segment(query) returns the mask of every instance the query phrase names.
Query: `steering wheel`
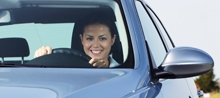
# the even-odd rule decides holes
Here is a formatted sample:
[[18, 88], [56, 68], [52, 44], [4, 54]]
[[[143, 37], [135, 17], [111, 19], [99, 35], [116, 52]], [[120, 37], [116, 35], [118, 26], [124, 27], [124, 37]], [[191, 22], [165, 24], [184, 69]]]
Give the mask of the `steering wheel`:
[[95, 68], [92, 65], [88, 63], [91, 58], [87, 55], [79, 51], [67, 48], [55, 48], [57, 49], [53, 49], [51, 54], [41, 56], [34, 59], [24, 64], [37, 65], [41, 65], [43, 67], [56, 67], [73, 68]]
[[91, 61], [91, 57], [89, 57], [89, 56], [85, 54], [80, 51], [68, 48], [56, 48], [52, 50], [52, 53], [62, 53], [69, 54], [73, 55], [78, 56], [88, 61], [88, 63], [90, 59]]

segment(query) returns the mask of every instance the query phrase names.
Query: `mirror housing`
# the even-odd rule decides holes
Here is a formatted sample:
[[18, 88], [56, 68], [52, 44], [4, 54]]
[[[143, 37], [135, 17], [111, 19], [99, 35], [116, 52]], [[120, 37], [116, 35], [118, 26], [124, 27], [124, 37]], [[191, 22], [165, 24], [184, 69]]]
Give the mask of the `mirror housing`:
[[205, 73], [211, 70], [214, 66], [214, 62], [211, 56], [207, 53], [199, 49], [190, 47], [177, 47], [179, 48], [175, 48], [169, 51], [165, 57], [164, 61], [162, 63], [158, 68], [159, 69], [155, 69], [155, 77], [160, 78], [165, 78], [169, 79], [174, 78], [181, 78], [197, 76]]
[[0, 10], [0, 24], [6, 23], [10, 23], [12, 20], [11, 16], [10, 11], [6, 10], [2, 10], [1, 12]]

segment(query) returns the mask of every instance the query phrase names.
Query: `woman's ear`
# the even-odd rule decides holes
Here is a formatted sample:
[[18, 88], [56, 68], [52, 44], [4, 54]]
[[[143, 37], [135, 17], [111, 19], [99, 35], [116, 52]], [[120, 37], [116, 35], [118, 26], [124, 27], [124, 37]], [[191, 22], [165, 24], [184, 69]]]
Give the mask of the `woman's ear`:
[[112, 39], [112, 46], [114, 44], [116, 37], [115, 33]]
[[81, 40], [82, 46], [83, 44], [83, 38], [81, 33], [79, 36]]

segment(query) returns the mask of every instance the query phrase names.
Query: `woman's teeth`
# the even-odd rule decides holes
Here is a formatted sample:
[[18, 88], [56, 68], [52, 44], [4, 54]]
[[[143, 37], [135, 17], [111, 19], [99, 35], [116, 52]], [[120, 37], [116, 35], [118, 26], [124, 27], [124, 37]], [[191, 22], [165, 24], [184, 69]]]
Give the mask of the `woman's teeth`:
[[92, 53], [97, 54], [101, 53], [101, 51], [94, 51], [93, 49]]

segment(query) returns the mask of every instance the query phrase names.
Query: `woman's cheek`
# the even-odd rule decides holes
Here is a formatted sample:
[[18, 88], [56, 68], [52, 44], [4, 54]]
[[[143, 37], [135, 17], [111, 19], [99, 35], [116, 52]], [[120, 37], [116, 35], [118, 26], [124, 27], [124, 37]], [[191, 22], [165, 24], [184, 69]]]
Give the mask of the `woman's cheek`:
[[111, 46], [111, 43], [107, 42], [106, 42], [102, 44], [103, 49], [104, 47], [105, 52], [109, 52], [107, 54], [110, 52], [112, 44]]
[[90, 49], [90, 47], [91, 45], [87, 43], [85, 43], [83, 44], [84, 52], [88, 55], [89, 55]]
[[108, 40], [105, 44], [105, 48], [110, 49], [112, 45], [113, 44], [109, 41]]

